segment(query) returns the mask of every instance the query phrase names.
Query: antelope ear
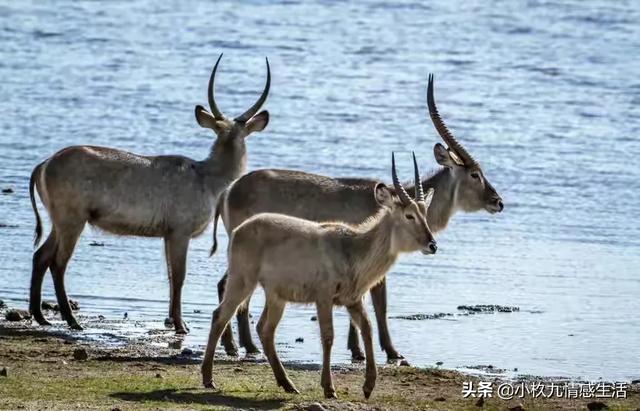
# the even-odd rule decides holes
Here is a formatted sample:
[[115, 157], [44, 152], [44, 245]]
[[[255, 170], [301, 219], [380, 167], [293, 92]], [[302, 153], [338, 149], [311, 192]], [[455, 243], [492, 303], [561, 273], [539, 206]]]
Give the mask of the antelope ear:
[[375, 199], [379, 205], [388, 207], [392, 207], [393, 203], [393, 199], [392, 194], [388, 187], [382, 183], [377, 183], [374, 189]]
[[424, 202], [427, 208], [428, 209], [433, 199], [434, 193], [435, 192], [434, 188], [429, 188], [429, 189], [426, 194]]
[[221, 132], [225, 128], [225, 124], [221, 121], [216, 119], [210, 112], [200, 105], [196, 105], [195, 110], [195, 116], [198, 123], [201, 127], [206, 128], [213, 129], [217, 133]]
[[254, 132], [258, 132], [263, 130], [268, 124], [269, 120], [269, 115], [268, 111], [264, 110], [251, 118], [246, 122], [247, 135]]
[[436, 143], [434, 147], [434, 156], [438, 164], [442, 165], [442, 166], [451, 168], [455, 166], [463, 166], [463, 165], [460, 159], [454, 156], [454, 154], [448, 150], [440, 143]]

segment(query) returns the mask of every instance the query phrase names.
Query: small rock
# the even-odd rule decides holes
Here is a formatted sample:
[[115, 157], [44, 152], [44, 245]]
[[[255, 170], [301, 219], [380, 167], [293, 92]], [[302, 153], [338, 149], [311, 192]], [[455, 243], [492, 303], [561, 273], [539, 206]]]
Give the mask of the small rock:
[[321, 405], [322, 404], [315, 402], [317, 403], [313, 403], [305, 407], [304, 410], [309, 411], [324, 411], [327, 409]]
[[160, 373], [156, 373], [155, 376], [155, 378], [160, 379], [164, 378], [163, 377]]
[[517, 404], [517, 405], [509, 407], [508, 410], [511, 411], [523, 411], [525, 410], [523, 405], [521, 404]]
[[184, 356], [191, 356], [195, 353], [192, 352], [194, 351], [189, 348], [184, 348], [181, 352], [180, 356], [181, 355]]
[[514, 372], [518, 372], [518, 368], [517, 367], [513, 369]]
[[123, 318], [125, 320], [129, 319], [128, 318], [128, 314], [129, 313], [125, 312]]
[[302, 343], [304, 342], [304, 338], [303, 337], [299, 337], [295, 339], [295, 342], [298, 343]]
[[604, 410], [609, 408], [607, 405], [602, 402], [598, 401], [592, 401], [594, 402], [589, 402], [587, 405], [588, 410], [591, 411], [597, 411]]
[[4, 302], [5, 301], [0, 300], [0, 309], [4, 308], [6, 306]]
[[437, 397], [433, 400], [438, 402], [442, 402], [446, 401], [446, 398], [442, 397]]
[[181, 340], [177, 340], [173, 341], [170, 341], [168, 344], [168, 348], [175, 349], [181, 349], [183, 341]]
[[244, 370], [240, 367], [235, 367], [233, 371], [237, 373], [244, 372]]
[[115, 407], [110, 410], [112, 411], [122, 411], [119, 407]]
[[316, 317], [315, 315], [311, 317], [311, 321], [317, 321], [317, 315]]
[[3, 367], [0, 371], [0, 376], [5, 377], [9, 376], [8, 375], [8, 373], [6, 367]]
[[48, 301], [42, 301], [41, 306], [42, 309], [45, 310], [54, 310], [54, 307], [58, 308], [56, 307], [58, 306], [53, 303]]
[[105, 320], [105, 316], [103, 315], [98, 315], [98, 317], [97, 317], [99, 321], [103, 321]]
[[25, 310], [15, 309], [10, 309], [5, 315], [5, 317], [7, 321], [20, 321], [24, 320], [29, 319], [31, 318], [31, 314], [29, 311]]
[[516, 306], [487, 305], [482, 304], [478, 305], [472, 305], [474, 306], [462, 305], [458, 306], [457, 309], [462, 311], [466, 311], [470, 313], [496, 313], [494, 312], [510, 313], [520, 311], [520, 308]]
[[93, 241], [91, 242], [90, 242], [89, 246], [98, 247], [104, 247], [104, 243], [102, 242]]
[[13, 192], [15, 191], [11, 188], [4, 188], [3, 190], [2, 188], [2, 193], [7, 194], [15, 193]]
[[407, 367], [411, 365], [409, 363], [408, 360], [404, 359], [402, 359], [399, 364], [401, 366], [405, 366]]
[[440, 366], [443, 365], [443, 362], [441, 361], [437, 361], [436, 364], [436, 366]]
[[480, 397], [476, 402], [476, 404], [475, 402], [476, 407], [483, 407], [483, 406], [485, 402], [485, 401], [484, 397]]
[[193, 312], [197, 314], [201, 313], [201, 310], [197, 309], [194, 309]]
[[73, 354], [73, 358], [78, 361], [85, 361], [89, 358], [87, 350], [83, 348], [78, 348], [74, 350]]
[[451, 313], [446, 313], [440, 312], [442, 313], [428, 314], [421, 314], [403, 315], [391, 317], [390, 318], [416, 321], [420, 320], [428, 320], [441, 319], [447, 317], [451, 317], [454, 315]]
[[[79, 308], [79, 303], [75, 300], [69, 299], [69, 303], [70, 307], [73, 311], [77, 311], [81, 308]], [[52, 308], [51, 309], [55, 311], [60, 311], [59, 306], [58, 304], [53, 304]]]
[[636, 380], [632, 380], [631, 383], [632, 384], [640, 384], [640, 379], [634, 379]]

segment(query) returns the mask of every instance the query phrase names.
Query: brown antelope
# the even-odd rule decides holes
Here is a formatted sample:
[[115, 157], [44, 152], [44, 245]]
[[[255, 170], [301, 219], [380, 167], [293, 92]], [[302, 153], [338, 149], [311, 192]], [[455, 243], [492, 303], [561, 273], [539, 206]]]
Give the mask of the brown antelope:
[[[366, 179], [344, 178], [337, 179], [297, 171], [271, 169], [255, 171], [244, 176], [229, 187], [220, 197], [214, 221], [214, 252], [216, 247], [215, 234], [217, 217], [221, 214], [227, 233], [255, 214], [269, 212], [285, 214], [314, 221], [343, 221], [350, 224], [358, 224], [375, 214], [381, 206], [368, 194], [377, 182]], [[448, 148], [438, 143], [434, 147], [435, 160], [443, 167], [421, 182], [423, 189], [435, 188], [435, 195], [428, 217], [429, 226], [434, 233], [444, 229], [456, 211], [472, 212], [483, 210], [493, 213], [503, 211], [502, 199], [486, 178], [479, 164], [458, 141], [448, 129], [438, 113], [434, 99], [433, 77], [429, 75], [428, 92], [428, 106], [431, 119]], [[405, 358], [393, 347], [386, 320], [387, 301], [386, 292], [385, 278], [370, 290], [376, 316], [380, 343], [390, 361]], [[238, 325], [240, 345], [249, 353], [259, 352], [251, 338], [247, 305], [243, 305], [238, 312]], [[354, 359], [360, 360], [364, 359], [355, 329], [351, 324], [348, 345]], [[222, 338], [227, 354], [238, 354], [229, 326]], [[226, 273], [218, 284], [219, 298], [223, 297]]]
[[34, 168], [30, 181], [30, 197], [36, 220], [35, 247], [40, 241], [42, 226], [34, 196], [35, 187], [51, 219], [52, 229], [44, 244], [34, 253], [30, 295], [30, 311], [40, 325], [49, 325], [41, 310], [41, 293], [43, 278], [48, 267], [51, 271], [62, 318], [74, 329], [82, 329], [72, 313], [64, 286], [65, 269], [86, 223], [116, 234], [163, 238], [170, 286], [169, 322], [173, 322], [177, 333], [186, 333], [188, 329], [182, 319], [181, 306], [181, 292], [186, 272], [187, 249], [191, 238], [200, 234], [210, 222], [219, 195], [229, 184], [245, 172], [247, 158], [245, 138], [251, 133], [263, 130], [270, 120], [267, 110], [256, 114], [266, 100], [270, 86], [270, 71], [267, 59], [267, 83], [257, 102], [241, 115], [233, 119], [227, 118], [217, 107], [214, 96], [214, 81], [221, 54], [210, 76], [208, 88], [209, 111], [198, 104], [195, 108], [195, 116], [200, 126], [214, 130], [216, 137], [208, 157], [201, 161], [175, 155], [161, 156], [143, 156], [111, 148], [91, 146], [75, 146], [64, 148]]
[[210, 333], [202, 365], [203, 384], [213, 389], [212, 368], [215, 348], [222, 333], [239, 306], [250, 297], [259, 283], [263, 287], [266, 298], [265, 306], [257, 326], [259, 336], [277, 382], [285, 391], [297, 393], [297, 389], [288, 377], [275, 351], [274, 334], [287, 302], [316, 304], [323, 349], [323, 365], [321, 383], [326, 398], [336, 397], [330, 369], [330, 358], [333, 339], [332, 310], [334, 305], [346, 306], [352, 320], [360, 329], [366, 351], [366, 376], [363, 388], [364, 396], [368, 399], [374, 387], [377, 373], [374, 356], [371, 327], [363, 302], [363, 295], [382, 279], [400, 254], [420, 250], [425, 254], [434, 254], [437, 248], [426, 219], [428, 209], [434, 190], [430, 188], [425, 200], [414, 155], [415, 184], [415, 200], [411, 199], [399, 182], [396, 173], [395, 160], [392, 155], [392, 176], [396, 196], [381, 182], [368, 193], [379, 205], [379, 210], [362, 223], [355, 225], [338, 222], [320, 223], [281, 214], [261, 213], [248, 219], [232, 231], [228, 253], [228, 279], [223, 300], [213, 313]]

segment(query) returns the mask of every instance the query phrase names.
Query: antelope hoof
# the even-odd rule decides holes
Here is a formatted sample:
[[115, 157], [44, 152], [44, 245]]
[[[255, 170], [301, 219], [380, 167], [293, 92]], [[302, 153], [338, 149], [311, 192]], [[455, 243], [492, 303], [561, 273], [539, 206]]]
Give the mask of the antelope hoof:
[[74, 330], [81, 331], [83, 330], [83, 328], [79, 323], [75, 322], [69, 324], [70, 328]]
[[205, 388], [215, 390], [218, 388], [215, 385], [212, 380], [211, 380], [207, 382], [203, 382], [204, 389]]
[[33, 314], [33, 317], [36, 322], [40, 325], [43, 326], [51, 326], [52, 324], [44, 318], [44, 317], [41, 313], [39, 314]]
[[364, 386], [363, 387], [363, 392], [366, 399], [369, 399], [373, 390], [373, 387], [369, 387], [366, 385]]
[[225, 349], [226, 354], [231, 357], [237, 357], [239, 354], [238, 350], [234, 347], [233, 347], [229, 349]]
[[359, 349], [353, 349], [352, 352], [352, 362], [362, 362], [365, 360], [365, 356], [363, 352], [358, 348]]
[[330, 399], [336, 399], [338, 398], [336, 394], [335, 389], [331, 388], [332, 389], [326, 390], [325, 389], [324, 394], [325, 398]]
[[237, 357], [238, 355], [238, 349], [234, 342], [232, 340], [229, 344], [223, 341], [224, 350], [227, 355], [233, 357]]
[[181, 335], [185, 335], [189, 333], [189, 329], [184, 321], [179, 321], [180, 326], [177, 322], [175, 328], [175, 330], [176, 334]]
[[285, 391], [285, 392], [295, 394], [301, 394], [293, 384], [292, 382], [286, 380], [279, 384]]
[[247, 355], [257, 355], [261, 354], [261, 352], [253, 343], [249, 345], [247, 345], [245, 346], [245, 350]]
[[387, 361], [391, 363], [391, 362], [395, 362], [399, 360], [404, 360], [405, 358], [404, 356], [399, 353], [395, 350], [391, 349], [393, 350], [387, 350]]

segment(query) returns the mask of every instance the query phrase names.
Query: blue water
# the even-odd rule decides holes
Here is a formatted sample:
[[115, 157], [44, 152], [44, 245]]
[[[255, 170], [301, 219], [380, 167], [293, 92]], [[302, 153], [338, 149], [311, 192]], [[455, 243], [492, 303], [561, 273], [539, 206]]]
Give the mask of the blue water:
[[[249, 168], [290, 168], [336, 176], [362, 176], [389, 180], [389, 152], [416, 150], [424, 171], [435, 166], [431, 148], [439, 139], [425, 113], [427, 73], [436, 73], [436, 96], [443, 118], [483, 165], [486, 175], [506, 200], [504, 214], [458, 214], [439, 237], [439, 253], [431, 259], [418, 254], [404, 256], [389, 275], [389, 315], [454, 312], [459, 304], [520, 305], [520, 313], [469, 316], [427, 321], [389, 320], [396, 347], [414, 364], [427, 366], [441, 360], [449, 368], [488, 364], [529, 374], [626, 380], [640, 377], [640, 170], [637, 159], [640, 152], [640, 7], [637, 1], [583, 1], [410, 2], [264, 1], [166, 4], [145, 0], [137, 2], [0, 2], [0, 185], [16, 191], [0, 197], [1, 246], [0, 297], [12, 305], [25, 305], [30, 277], [34, 221], [28, 197], [28, 178], [33, 167], [59, 149], [72, 144], [108, 145], [145, 154], [180, 154], [204, 159], [214, 136], [196, 125], [193, 105], [206, 103], [206, 87], [211, 68], [220, 51], [225, 53], [219, 72], [217, 96], [221, 110], [236, 116], [254, 102], [265, 83], [264, 55], [269, 57], [274, 78], [267, 106], [272, 118], [265, 132], [249, 137]], [[125, 313], [149, 327], [160, 327], [168, 307], [168, 289], [160, 239], [119, 238], [87, 228], [67, 271], [67, 291], [82, 304], [82, 313], [118, 319]], [[210, 230], [191, 244], [184, 307], [192, 331], [185, 344], [199, 347], [204, 344], [212, 310], [217, 302], [215, 285], [225, 269], [224, 252], [209, 260]], [[320, 362], [320, 343], [313, 307], [289, 307], [277, 335], [285, 359]], [[337, 309], [334, 362], [349, 362], [346, 346], [347, 314]], [[250, 310], [256, 318], [262, 309], [262, 295], [258, 291]], [[411, 176], [408, 153], [399, 172]], [[52, 283], [47, 275], [45, 297], [53, 300]], [[105, 242], [105, 247], [88, 247], [91, 241]], [[304, 344], [293, 343], [297, 336], [305, 336]], [[223, 250], [227, 236], [220, 234]]]

